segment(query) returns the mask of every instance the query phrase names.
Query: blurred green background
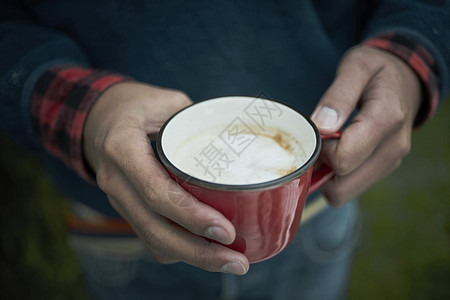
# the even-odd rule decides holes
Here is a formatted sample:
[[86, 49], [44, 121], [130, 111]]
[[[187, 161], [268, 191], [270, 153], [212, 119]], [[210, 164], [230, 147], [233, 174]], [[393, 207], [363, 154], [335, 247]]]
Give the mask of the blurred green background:
[[[350, 286], [349, 299], [450, 299], [450, 131], [450, 101], [444, 101], [434, 119], [414, 133], [412, 151], [404, 160], [402, 166], [391, 175], [371, 188], [362, 198], [363, 226]], [[0, 214], [1, 232], [0, 259], [0, 299], [87, 299], [87, 294], [83, 285], [82, 275], [74, 255], [67, 243], [67, 234], [64, 228], [63, 214], [70, 208], [53, 189], [42, 173], [41, 167], [37, 157], [17, 147], [8, 139], [2, 136], [0, 140], [0, 183], [2, 194]]]

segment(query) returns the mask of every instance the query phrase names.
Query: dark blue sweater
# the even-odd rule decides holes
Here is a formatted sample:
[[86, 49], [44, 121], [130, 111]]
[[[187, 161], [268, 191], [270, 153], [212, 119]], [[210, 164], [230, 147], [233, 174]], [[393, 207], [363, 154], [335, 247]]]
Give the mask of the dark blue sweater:
[[[0, 128], [23, 145], [38, 148], [30, 123], [29, 106], [32, 91], [37, 78], [51, 65], [68, 62], [119, 72], [144, 82], [185, 91], [194, 101], [229, 95], [257, 95], [262, 91], [272, 98], [289, 104], [309, 114], [333, 78], [337, 64], [344, 51], [366, 37], [388, 30], [393, 30], [414, 39], [426, 47], [438, 62], [441, 95], [447, 94], [449, 87], [450, 51], [450, 1], [359, 1], [355, 0], [255, 1], [156, 1], [86, 0], [11, 1], [3, 0], [0, 4]], [[85, 184], [58, 162], [47, 156], [49, 168], [64, 191], [81, 201], [114, 215], [100, 191]]]

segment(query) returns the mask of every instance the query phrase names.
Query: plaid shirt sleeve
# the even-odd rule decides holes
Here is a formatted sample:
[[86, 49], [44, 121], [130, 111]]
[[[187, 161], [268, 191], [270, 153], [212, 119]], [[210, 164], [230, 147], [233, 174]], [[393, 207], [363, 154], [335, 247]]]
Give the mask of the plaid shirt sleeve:
[[33, 127], [38, 137], [47, 151], [64, 162], [68, 166], [76, 171], [82, 178], [91, 183], [95, 183], [94, 175], [88, 166], [83, 156], [82, 133], [87, 114], [100, 95], [110, 86], [129, 79], [117, 74], [71, 65], [69, 66], [56, 66], [46, 71], [40, 78], [35, 86], [31, 102], [31, 112]]
[[392, 32], [387, 32], [365, 40], [364, 45], [381, 49], [388, 51], [399, 57], [409, 65], [415, 72], [420, 79], [426, 92], [423, 99], [422, 104], [416, 117], [414, 125], [417, 127], [433, 116], [437, 109], [439, 96], [439, 74], [436, 63], [433, 57], [423, 46], [404, 36], [396, 34]]

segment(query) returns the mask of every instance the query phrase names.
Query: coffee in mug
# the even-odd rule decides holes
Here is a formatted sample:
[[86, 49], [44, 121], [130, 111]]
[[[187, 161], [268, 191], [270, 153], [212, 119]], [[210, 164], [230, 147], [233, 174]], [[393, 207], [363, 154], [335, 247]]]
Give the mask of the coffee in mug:
[[[243, 133], [222, 133], [228, 124], [224, 124], [210, 128], [205, 128], [202, 132], [190, 137], [186, 137], [175, 151], [173, 165], [193, 177], [221, 184], [254, 184], [273, 180], [291, 173], [303, 165], [306, 159], [306, 155], [299, 141], [282, 129], [265, 127], [263, 132], [260, 128], [247, 124], [251, 132]], [[221, 134], [230, 135], [229, 139], [238, 139], [242, 142], [252, 141], [239, 155], [228, 144], [226, 139], [220, 139]], [[208, 164], [210, 169], [204, 169]], [[217, 160], [211, 164], [211, 160]]]

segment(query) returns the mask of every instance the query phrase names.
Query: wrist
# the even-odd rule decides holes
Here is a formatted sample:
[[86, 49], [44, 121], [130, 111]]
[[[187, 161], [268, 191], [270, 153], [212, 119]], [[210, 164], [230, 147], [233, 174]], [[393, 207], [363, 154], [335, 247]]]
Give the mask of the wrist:
[[380, 49], [388, 52], [396, 56], [409, 66], [415, 73], [420, 80], [422, 94], [420, 106], [414, 120], [414, 126], [418, 127], [433, 116], [438, 106], [439, 92], [439, 85], [438, 87], [439, 75], [436, 71], [436, 62], [430, 53], [422, 46], [411, 39], [391, 32], [386, 32], [370, 38], [363, 42], [364, 46]]

